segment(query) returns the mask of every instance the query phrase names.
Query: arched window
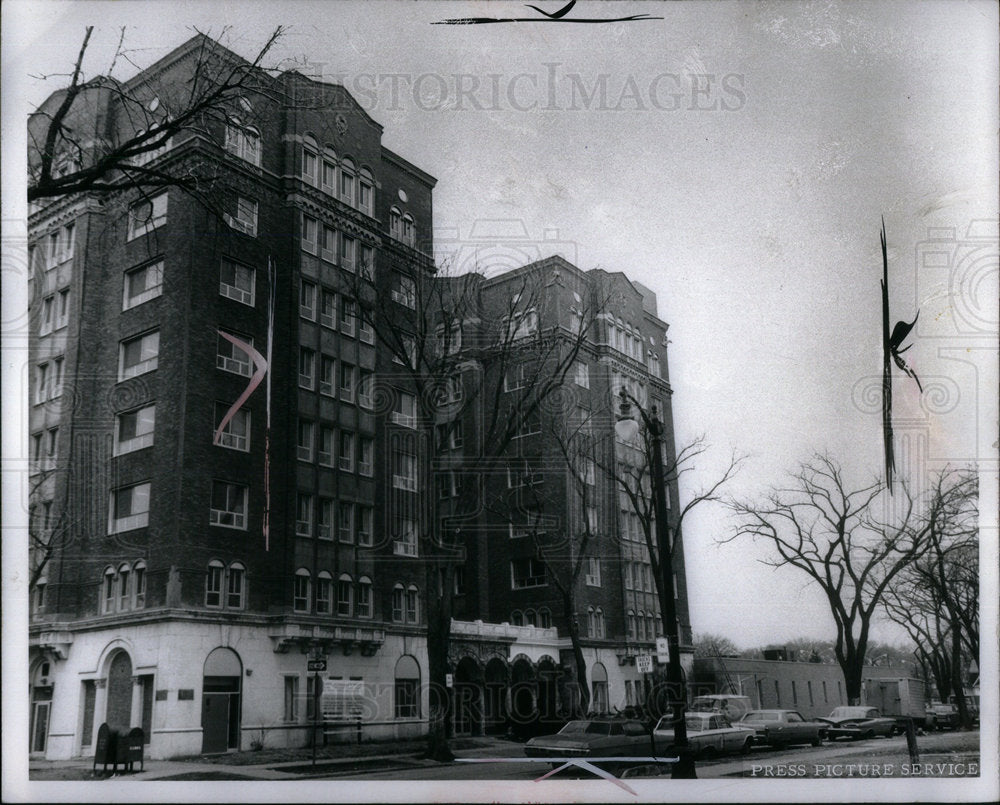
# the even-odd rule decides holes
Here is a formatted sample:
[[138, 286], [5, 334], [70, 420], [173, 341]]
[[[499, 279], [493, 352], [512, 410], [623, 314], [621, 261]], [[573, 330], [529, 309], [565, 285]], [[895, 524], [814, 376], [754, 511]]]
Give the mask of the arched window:
[[359, 175], [358, 194], [358, 206], [361, 211], [369, 215], [373, 214], [374, 179], [370, 171], [366, 168], [362, 168]]
[[525, 625], [534, 627], [537, 626], [537, 617], [536, 612], [532, 609], [526, 609], [524, 615]]
[[420, 718], [420, 701], [419, 697], [420, 685], [420, 669], [417, 660], [409, 655], [402, 655], [396, 663], [394, 678], [394, 716], [401, 719]]
[[523, 616], [520, 610], [516, 610], [511, 613], [511, 624], [515, 626], [523, 626]]
[[402, 234], [402, 227], [401, 223], [402, 219], [402, 213], [396, 206], [390, 207], [389, 216], [389, 231], [390, 237], [397, 240], [401, 240]]
[[124, 611], [130, 609], [131, 599], [131, 589], [130, 582], [131, 576], [129, 564], [124, 563], [119, 566], [118, 573], [118, 611]]
[[654, 618], [653, 614], [649, 613], [646, 617], [646, 628], [647, 638], [650, 640], [654, 640], [656, 635], [655, 629]]
[[635, 611], [629, 608], [627, 615], [627, 626], [628, 636], [631, 640], [636, 638], [636, 618]]
[[419, 623], [419, 597], [418, 588], [412, 584], [408, 586], [406, 593], [406, 622], [411, 623]]
[[602, 714], [607, 713], [609, 709], [609, 698], [608, 677], [606, 667], [600, 662], [595, 662], [591, 670], [591, 676], [593, 697], [592, 708], [594, 712]]
[[306, 568], [299, 568], [296, 572], [294, 580], [293, 591], [293, 610], [296, 612], [308, 612], [310, 600], [310, 588], [311, 584], [310, 573]]
[[145, 604], [146, 582], [146, 564], [142, 559], [133, 564], [132, 573], [134, 607], [137, 609], [143, 608]]
[[113, 567], [107, 567], [104, 573], [102, 588], [102, 611], [105, 613], [113, 612], [115, 607], [115, 571]]
[[404, 602], [405, 592], [402, 584], [397, 583], [394, 586], [392, 594], [392, 620], [395, 622], [403, 622], [404, 618]]
[[303, 140], [300, 171], [302, 178], [307, 182], [313, 185], [319, 184], [319, 148], [314, 138], [309, 135], [304, 135]]
[[336, 154], [331, 148], [325, 147], [323, 155], [321, 173], [321, 186], [323, 191], [331, 195], [336, 195], [337, 189], [337, 171], [338, 159]]
[[594, 607], [589, 606], [587, 612], [587, 631], [588, 637], [594, 637], [596, 633], [595, 612]]
[[227, 583], [226, 606], [232, 609], [241, 609], [244, 607], [246, 591], [246, 570], [244, 565], [239, 562], [234, 562], [229, 565], [227, 576]]
[[340, 178], [339, 195], [342, 201], [353, 206], [355, 198], [355, 183], [356, 175], [353, 161], [349, 158], [345, 157], [341, 162], [340, 171]]
[[539, 626], [542, 628], [551, 628], [552, 623], [551, 618], [551, 612], [546, 608], [539, 609]]
[[645, 628], [646, 620], [644, 610], [639, 610], [637, 617], [637, 637], [641, 640], [646, 640], [646, 632]]
[[222, 607], [222, 593], [225, 570], [223, 563], [217, 560], [210, 560], [206, 577], [206, 596], [205, 600], [206, 606], [213, 607]]
[[337, 587], [337, 615], [344, 616], [350, 617], [353, 613], [353, 579], [349, 574], [344, 573], [339, 576]]
[[595, 614], [595, 637], [602, 638], [606, 637], [605, 617], [602, 607], [597, 607]]
[[373, 616], [372, 607], [372, 580], [366, 576], [362, 576], [358, 582], [357, 592], [356, 613], [357, 617], [362, 618], [369, 618]]
[[412, 247], [415, 245], [416, 235], [414, 218], [409, 213], [405, 213], [402, 218], [402, 236], [401, 238], [404, 243]]
[[330, 614], [332, 606], [332, 575], [327, 571], [322, 571], [317, 574], [316, 595], [316, 610], [317, 614]]

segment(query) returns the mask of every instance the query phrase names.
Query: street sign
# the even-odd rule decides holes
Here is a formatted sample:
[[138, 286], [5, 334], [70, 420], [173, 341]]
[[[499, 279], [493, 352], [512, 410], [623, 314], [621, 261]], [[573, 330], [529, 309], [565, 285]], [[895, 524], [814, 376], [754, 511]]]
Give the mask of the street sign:
[[636, 655], [636, 666], [639, 673], [651, 673], [653, 669], [652, 664], [652, 656], [647, 654]]
[[658, 662], [665, 664], [669, 662], [669, 643], [667, 638], [663, 637], [658, 637], [656, 640], [656, 654]]
[[311, 659], [307, 661], [307, 668], [308, 672], [322, 672], [327, 670], [327, 661], [324, 657], [323, 659]]
[[454, 679], [453, 674], [447, 672], [446, 677], [446, 688], [452, 688], [454, 683]]

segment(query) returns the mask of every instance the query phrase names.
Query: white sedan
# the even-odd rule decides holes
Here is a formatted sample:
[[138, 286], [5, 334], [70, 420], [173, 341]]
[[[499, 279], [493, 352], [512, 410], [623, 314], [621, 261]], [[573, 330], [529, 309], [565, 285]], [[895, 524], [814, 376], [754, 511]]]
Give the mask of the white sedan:
[[[688, 743], [699, 757], [707, 757], [730, 753], [748, 753], [753, 744], [755, 731], [749, 728], [733, 725], [725, 715], [719, 713], [699, 712], [688, 712], [685, 716]], [[674, 749], [674, 731], [671, 725], [672, 718], [669, 714], [661, 718], [653, 731], [657, 752], [668, 752]]]

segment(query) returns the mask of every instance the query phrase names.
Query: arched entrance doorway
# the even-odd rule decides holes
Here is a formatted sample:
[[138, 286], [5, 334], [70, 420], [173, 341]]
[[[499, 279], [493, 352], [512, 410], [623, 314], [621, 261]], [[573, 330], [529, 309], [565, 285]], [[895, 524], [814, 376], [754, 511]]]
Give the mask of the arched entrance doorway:
[[233, 650], [221, 647], [213, 650], [208, 656], [204, 665], [202, 718], [203, 740], [202, 753], [220, 753], [239, 748], [242, 665], [239, 657]]
[[511, 670], [510, 709], [511, 729], [516, 737], [523, 738], [533, 734], [537, 722], [536, 699], [536, 685], [534, 669], [529, 659], [522, 656], [515, 659]]
[[110, 662], [107, 679], [107, 703], [105, 720], [111, 729], [126, 733], [131, 725], [133, 693], [132, 665], [130, 657], [124, 650], [115, 653]]
[[506, 698], [508, 687], [508, 670], [505, 662], [498, 658], [493, 658], [487, 664], [485, 670], [485, 718], [484, 729], [486, 734], [496, 734], [503, 733], [507, 726]]
[[482, 692], [483, 682], [482, 671], [473, 659], [466, 657], [459, 661], [455, 671], [453, 695], [454, 731], [454, 735], [482, 735]]
[[545, 733], [555, 731], [562, 725], [558, 712], [558, 683], [561, 670], [550, 656], [543, 656], [538, 663], [537, 709], [539, 722], [538, 731]]

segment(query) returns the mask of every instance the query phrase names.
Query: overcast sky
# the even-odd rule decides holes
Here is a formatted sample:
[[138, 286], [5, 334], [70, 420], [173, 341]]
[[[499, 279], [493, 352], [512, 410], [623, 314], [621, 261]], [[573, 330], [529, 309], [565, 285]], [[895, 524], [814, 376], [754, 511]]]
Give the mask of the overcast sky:
[[[290, 2], [81, 2], [4, 3], [4, 137], [19, 137], [26, 102], [38, 102], [65, 80], [21, 78], [68, 71], [88, 23], [96, 26], [84, 68], [88, 77], [107, 71], [123, 25], [133, 67], [120, 59], [114, 74], [125, 79], [202, 30], [249, 58], [279, 23], [290, 29], [274, 50], [274, 61], [297, 61], [303, 71], [344, 82], [385, 130], [383, 143], [439, 179], [434, 193], [436, 241], [454, 251], [454, 262], [499, 271], [557, 251], [580, 267], [622, 271], [657, 292], [660, 316], [669, 322], [675, 427], [680, 445], [703, 433], [715, 447], [689, 478], [695, 488], [720, 473], [732, 447], [753, 457], [730, 490], [741, 497], [757, 495], [815, 450], [829, 450], [861, 481], [881, 472], [879, 226], [886, 217], [892, 320], [921, 316], [908, 357], [926, 386], [922, 400], [911, 382], [896, 381], [898, 459], [903, 475], [979, 460], [996, 473], [997, 182], [997, 6], [991, 2], [578, 3], [566, 19], [646, 14], [664, 19], [602, 25], [547, 23], [431, 25], [453, 16], [541, 16], [518, 3]], [[753, 545], [714, 545], [730, 528], [724, 511], [705, 509], [684, 530], [694, 631], [722, 633], [744, 648], [799, 637], [832, 638], [835, 627], [823, 601], [795, 571], [766, 569]], [[554, 12], [563, 3], [535, 3]]]

